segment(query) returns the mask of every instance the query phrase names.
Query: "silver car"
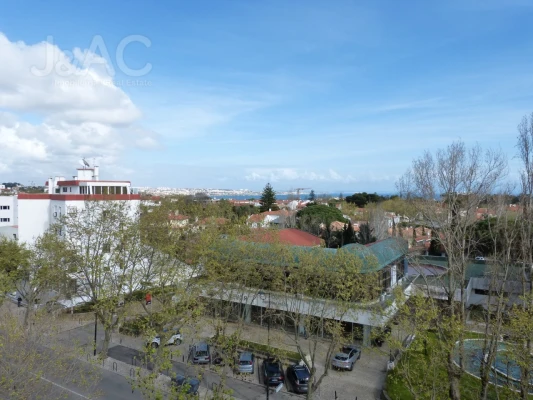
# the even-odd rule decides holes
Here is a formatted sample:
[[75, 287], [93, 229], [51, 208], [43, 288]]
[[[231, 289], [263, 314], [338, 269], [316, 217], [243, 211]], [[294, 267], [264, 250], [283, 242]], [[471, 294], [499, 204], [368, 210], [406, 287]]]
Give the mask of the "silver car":
[[191, 348], [191, 352], [190, 356], [194, 364], [210, 364], [211, 362], [210, 345], [204, 342], [201, 342], [196, 344]]
[[253, 374], [254, 373], [255, 365], [255, 359], [254, 355], [250, 352], [244, 352], [240, 353], [237, 365], [237, 372], [240, 373], [249, 373]]
[[356, 361], [360, 359], [361, 355], [360, 349], [354, 345], [347, 345], [342, 347], [342, 352], [337, 353], [332, 359], [332, 367], [335, 369], [346, 369], [351, 371]]

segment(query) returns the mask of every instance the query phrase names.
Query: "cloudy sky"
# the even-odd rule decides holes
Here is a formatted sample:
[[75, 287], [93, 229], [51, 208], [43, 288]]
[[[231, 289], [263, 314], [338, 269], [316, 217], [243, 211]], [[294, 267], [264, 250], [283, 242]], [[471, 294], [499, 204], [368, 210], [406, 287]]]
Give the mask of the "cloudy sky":
[[278, 191], [307, 186], [319, 191], [394, 191], [396, 179], [423, 150], [440, 148], [458, 139], [504, 150], [512, 160], [517, 126], [522, 116], [533, 111], [533, 3], [528, 0], [372, 1], [273, 0], [260, 2], [243, 0], [185, 2], [133, 0], [127, 3], [96, 0], [88, 2], [20, 0], [3, 0], [0, 17], [0, 181], [43, 182], [51, 175], [72, 176], [80, 158], [97, 159], [103, 178], [131, 180], [134, 186], [204, 187], [261, 189], [269, 180]]

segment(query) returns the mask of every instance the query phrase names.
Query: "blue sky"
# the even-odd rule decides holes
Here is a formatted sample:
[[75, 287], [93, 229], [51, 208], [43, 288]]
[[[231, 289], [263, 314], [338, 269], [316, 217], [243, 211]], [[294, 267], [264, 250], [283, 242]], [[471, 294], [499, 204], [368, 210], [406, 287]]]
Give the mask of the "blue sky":
[[[99, 157], [103, 177], [129, 179], [136, 186], [204, 187], [261, 189], [269, 180], [278, 191], [307, 186], [319, 191], [393, 191], [397, 179], [423, 150], [441, 148], [458, 139], [504, 150], [514, 165], [516, 127], [523, 115], [533, 112], [533, 2], [522, 0], [454, 1], [272, 1], [129, 1], [127, 6], [120, 2], [3, 1], [0, 31], [13, 46], [19, 40], [32, 47], [52, 37], [54, 45], [62, 51], [90, 49], [99, 34], [109, 54], [108, 64], [114, 67], [113, 85], [121, 92], [117, 102], [78, 117], [83, 105], [76, 107], [76, 121], [72, 117], [72, 104], [85, 95], [96, 103], [111, 101], [103, 90], [71, 93], [62, 90], [43, 98], [42, 103], [15, 107], [0, 99], [0, 110], [28, 128], [9, 131], [9, 144], [19, 139], [30, 140], [35, 150], [16, 167], [7, 156], [15, 151], [4, 148], [4, 169], [0, 158], [0, 180], [44, 181], [50, 173], [71, 175], [73, 159]], [[133, 79], [118, 68], [116, 46], [129, 35], [140, 35], [150, 40], [150, 47], [134, 42], [124, 50], [124, 63], [137, 70], [150, 62], [150, 73]], [[66, 109], [51, 111], [50, 97], [68, 97], [57, 103]], [[29, 83], [11, 78], [20, 88]], [[68, 137], [68, 145], [58, 137]], [[38, 136], [43, 129], [48, 136]]]

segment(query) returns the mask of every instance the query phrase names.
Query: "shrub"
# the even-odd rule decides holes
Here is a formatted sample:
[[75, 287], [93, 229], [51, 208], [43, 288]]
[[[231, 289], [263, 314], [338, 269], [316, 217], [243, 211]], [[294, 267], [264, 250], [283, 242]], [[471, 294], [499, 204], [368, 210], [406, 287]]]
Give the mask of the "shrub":
[[[86, 303], [80, 304], [74, 307], [73, 312], [76, 313], [85, 313], [94, 311], [94, 302], [92, 301]], [[70, 308], [66, 309], [69, 310], [70, 310]]]

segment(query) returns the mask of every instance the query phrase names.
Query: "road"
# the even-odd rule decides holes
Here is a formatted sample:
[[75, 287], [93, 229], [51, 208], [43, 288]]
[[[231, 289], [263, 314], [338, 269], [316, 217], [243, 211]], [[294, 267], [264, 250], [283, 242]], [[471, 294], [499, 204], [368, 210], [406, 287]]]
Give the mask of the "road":
[[[50, 383], [49, 384], [56, 386], [57, 390], [65, 394], [68, 400], [85, 400], [89, 399], [114, 400], [142, 400], [143, 398], [138, 390], [132, 393], [131, 385], [124, 376], [104, 369], [102, 369], [100, 373], [100, 378], [97, 384], [96, 392], [90, 388], [81, 387], [73, 384], [59, 385], [53, 382], [53, 378], [49, 379]], [[84, 364], [84, 361], [76, 361], [79, 363]], [[90, 368], [87, 364], [84, 368]]]

